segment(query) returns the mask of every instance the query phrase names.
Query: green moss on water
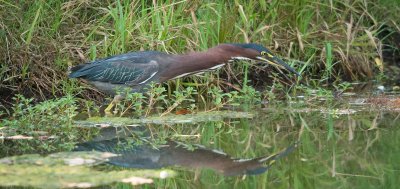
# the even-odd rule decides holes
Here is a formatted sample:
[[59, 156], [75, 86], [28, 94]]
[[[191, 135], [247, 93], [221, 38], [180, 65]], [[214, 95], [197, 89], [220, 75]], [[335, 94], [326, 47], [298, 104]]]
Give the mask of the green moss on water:
[[203, 122], [216, 121], [222, 121], [225, 119], [238, 119], [243, 118], [250, 119], [254, 117], [254, 113], [248, 112], [223, 111], [222, 111], [212, 111], [208, 112], [200, 112], [192, 114], [182, 115], [173, 115], [161, 116], [155, 115], [147, 117], [140, 119], [125, 117], [91, 117], [86, 120], [82, 121], [77, 121], [74, 123], [78, 126], [88, 127], [101, 126], [122, 126], [142, 124], [194, 124]]
[[7, 157], [0, 159], [0, 164], [7, 164], [12, 165], [10, 164], [43, 165], [51, 166], [54, 165], [89, 165], [87, 166], [96, 165], [105, 162], [110, 157], [117, 156], [117, 154], [107, 153], [103, 153], [94, 151], [92, 152], [60, 152], [47, 155], [46, 156], [38, 154], [27, 154], [15, 156]]
[[126, 179], [138, 182], [134, 185], [143, 184], [139, 182], [140, 180], [148, 182], [152, 182], [153, 178], [162, 178], [171, 177], [175, 175], [173, 171], [165, 170], [136, 170], [132, 169], [122, 170], [104, 170], [96, 169], [93, 165], [99, 164], [105, 162], [108, 157], [115, 156], [115, 154], [95, 152], [60, 152], [62, 153], [51, 154], [46, 156], [42, 156], [37, 154], [31, 154], [11, 157], [0, 159], [0, 186], [17, 186], [41, 188], [71, 188], [92, 187], [111, 184], [121, 182], [127, 182]]
[[[150, 181], [148, 178], [160, 178], [160, 175], [173, 175], [173, 173], [169, 171], [149, 170], [132, 170], [110, 171], [107, 172], [99, 171], [89, 167], [79, 166], [71, 166], [63, 165], [51, 166], [47, 165], [41, 166], [36, 166], [20, 164], [14, 165], [6, 165], [0, 164], [0, 186], [16, 186], [42, 188], [81, 188], [94, 187], [104, 185], [109, 185], [115, 183], [122, 182], [126, 179], [137, 177], [144, 178]], [[140, 185], [144, 183], [136, 183]]]

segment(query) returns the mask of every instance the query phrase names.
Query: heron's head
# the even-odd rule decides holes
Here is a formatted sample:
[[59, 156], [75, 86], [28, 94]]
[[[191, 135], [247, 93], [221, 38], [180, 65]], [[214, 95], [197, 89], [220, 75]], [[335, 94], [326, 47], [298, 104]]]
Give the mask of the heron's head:
[[290, 66], [282, 60], [274, 55], [270, 50], [263, 46], [258, 44], [252, 43], [236, 43], [232, 44], [226, 44], [228, 49], [235, 51], [235, 56], [231, 57], [231, 59], [236, 60], [254, 60], [259, 61], [281, 68], [283, 68], [299, 76], [300, 74], [296, 71]]

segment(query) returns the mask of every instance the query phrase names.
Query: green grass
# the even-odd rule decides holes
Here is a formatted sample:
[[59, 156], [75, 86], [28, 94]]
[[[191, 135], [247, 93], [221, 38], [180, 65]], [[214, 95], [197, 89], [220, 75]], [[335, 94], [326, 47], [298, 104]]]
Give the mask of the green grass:
[[0, 151], [1, 156], [12, 154], [29, 153], [44, 153], [65, 150], [70, 150], [74, 147], [75, 143], [82, 140], [94, 132], [74, 127], [73, 126], [73, 119], [77, 113], [77, 106], [75, 100], [72, 96], [68, 96], [55, 100], [49, 100], [37, 104], [33, 104], [33, 99], [28, 99], [20, 95], [14, 98], [15, 102], [16, 102], [12, 109], [11, 117], [1, 120], [0, 125], [0, 132], [2, 137], [10, 137], [17, 136], [32, 137], [32, 140], [6, 140], [2, 139], [2, 147]]
[[[121, 0], [113, 2], [93, 1], [89, 2], [71, 1], [66, 2], [54, 1], [17, 1], [3, 0], [0, 27], [0, 40], [2, 44], [0, 51], [2, 59], [9, 69], [1, 72], [0, 78], [4, 80], [0, 88], [11, 90], [12, 94], [21, 93], [31, 96], [39, 97], [43, 100], [53, 96], [57, 96], [79, 92], [81, 89], [66, 89], [70, 81], [66, 76], [68, 67], [94, 59], [130, 51], [145, 50], [157, 50], [172, 53], [182, 53], [194, 50], [204, 50], [219, 43], [230, 42], [254, 42], [262, 44], [270, 48], [302, 72], [302, 80], [307, 83], [310, 79], [351, 80], [364, 80], [373, 78], [377, 72], [373, 58], [381, 56], [381, 39], [377, 37], [379, 27], [385, 24], [397, 30], [399, 23], [394, 14], [400, 10], [398, 3], [385, 0], [379, 0], [368, 2], [357, 0], [349, 2], [335, 1], [313, 1], [307, 0], [299, 1], [291, 0], [283, 2], [279, 1], [209, 1], [154, 1], [133, 1]], [[233, 75], [242, 80], [247, 73], [251, 85], [267, 85], [272, 79], [261, 80], [256, 76], [264, 74], [255, 66], [247, 68], [238, 64], [230, 66], [234, 69], [224, 69], [219, 72], [222, 79], [229, 75]], [[187, 83], [205, 84], [195, 89], [201, 93], [209, 88], [208, 82], [215, 80], [215, 73], [207, 74], [205, 78], [195, 78], [184, 79]], [[81, 94], [86, 98], [93, 98], [92, 91], [86, 86]], [[239, 85], [243, 83], [232, 79], [227, 81]], [[177, 87], [181, 87], [183, 82], [179, 82]]]

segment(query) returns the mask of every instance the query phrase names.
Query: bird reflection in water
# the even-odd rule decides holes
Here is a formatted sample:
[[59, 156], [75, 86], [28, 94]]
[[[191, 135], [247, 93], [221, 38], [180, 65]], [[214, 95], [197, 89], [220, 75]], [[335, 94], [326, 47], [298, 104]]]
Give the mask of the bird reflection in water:
[[278, 153], [272, 154], [250, 159], [236, 159], [220, 151], [216, 150], [208, 149], [200, 145], [188, 145], [175, 141], [167, 141], [167, 143], [156, 148], [152, 145], [143, 143], [142, 145], [135, 144], [134, 140], [131, 138], [114, 138], [112, 139], [97, 140], [79, 144], [76, 149], [78, 151], [92, 151], [109, 152], [118, 154], [118, 156], [109, 158], [108, 163], [113, 165], [131, 168], [152, 169], [157, 169], [172, 166], [178, 166], [191, 169], [202, 168], [208, 168], [226, 176], [249, 175], [256, 175], [266, 172], [277, 160], [286, 156], [295, 150], [299, 143], [297, 142]]

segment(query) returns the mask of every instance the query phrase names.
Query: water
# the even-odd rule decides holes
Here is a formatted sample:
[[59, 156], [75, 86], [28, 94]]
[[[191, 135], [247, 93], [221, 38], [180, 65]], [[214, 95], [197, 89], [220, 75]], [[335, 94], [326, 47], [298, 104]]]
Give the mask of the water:
[[[80, 144], [79, 150], [92, 149], [111, 152], [107, 154], [82, 155], [81, 152], [67, 152], [68, 156], [64, 154], [53, 154], [51, 161], [39, 156], [28, 156], [16, 158], [8, 158], [0, 160], [0, 184], [10, 183], [10, 178], [24, 180], [13, 185], [32, 186], [47, 188], [63, 186], [68, 187], [111, 185], [116, 188], [127, 188], [130, 184], [121, 181], [132, 181], [139, 182], [137, 178], [150, 178], [153, 184], [144, 184], [146, 188], [301, 188], [398, 188], [400, 181], [400, 128], [400, 97], [396, 94], [370, 94], [362, 96], [353, 94], [343, 94], [340, 98], [304, 97], [296, 97], [292, 102], [278, 102], [266, 104], [257, 109], [247, 109], [246, 113], [223, 113], [213, 112], [199, 116], [191, 115], [168, 117], [163, 121], [135, 120], [125, 124], [112, 119], [96, 119], [103, 126], [115, 125], [102, 130], [100, 135], [89, 143]], [[57, 167], [63, 170], [73, 169], [62, 174], [69, 175], [67, 184], [56, 185], [64, 180], [58, 176], [53, 182], [48, 179], [42, 183], [30, 184], [34, 178], [29, 174], [15, 170], [20, 175], [16, 177], [7, 177], [13, 174], [10, 170], [19, 166], [33, 170], [56, 160], [41, 173], [48, 171], [49, 167]], [[71, 161], [79, 165], [69, 167]], [[272, 158], [267, 158], [274, 153], [279, 155]], [[112, 153], [125, 155], [113, 157]], [[80, 122], [89, 126], [92, 122]], [[89, 182], [81, 178], [92, 178]], [[108, 176], [89, 176], [92, 174]], [[299, 145], [292, 146], [299, 140]], [[268, 160], [260, 163], [259, 159]], [[88, 177], [81, 176], [87, 172]], [[138, 176], [132, 180], [132, 175]], [[278, 154], [286, 149], [285, 153]], [[127, 127], [121, 125], [133, 125]]]

